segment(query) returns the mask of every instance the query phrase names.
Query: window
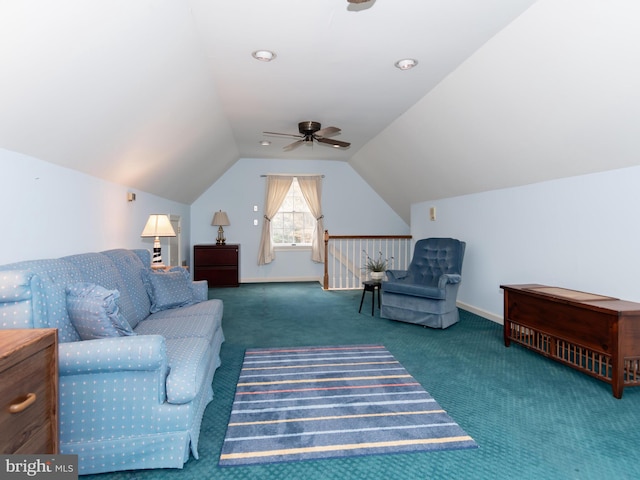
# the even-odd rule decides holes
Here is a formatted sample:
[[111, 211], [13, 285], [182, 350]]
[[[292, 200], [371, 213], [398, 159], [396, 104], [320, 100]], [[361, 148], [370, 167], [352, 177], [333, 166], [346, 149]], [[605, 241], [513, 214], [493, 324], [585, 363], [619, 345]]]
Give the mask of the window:
[[274, 246], [311, 246], [314, 229], [316, 221], [311, 213], [302, 193], [297, 178], [294, 177], [290, 188], [285, 199], [277, 213], [271, 220], [271, 232], [272, 242]]

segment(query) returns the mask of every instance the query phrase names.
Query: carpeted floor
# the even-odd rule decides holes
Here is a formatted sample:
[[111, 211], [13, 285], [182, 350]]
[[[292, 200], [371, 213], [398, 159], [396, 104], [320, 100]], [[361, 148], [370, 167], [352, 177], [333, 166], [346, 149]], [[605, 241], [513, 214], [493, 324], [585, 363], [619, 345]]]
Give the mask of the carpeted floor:
[[[225, 303], [223, 326], [227, 339], [222, 349], [222, 364], [214, 379], [215, 399], [205, 412], [199, 446], [200, 460], [190, 460], [182, 470], [153, 470], [96, 475], [81, 478], [107, 480], [156, 479], [166, 480], [241, 479], [280, 480], [433, 479], [581, 479], [640, 479], [640, 428], [640, 388], [627, 388], [621, 401], [612, 396], [610, 386], [516, 346], [505, 348], [502, 342], [502, 326], [461, 310], [461, 322], [443, 331], [380, 319], [378, 310], [373, 318], [367, 308], [358, 314], [361, 291], [323, 291], [317, 283], [245, 284], [233, 289], [210, 289], [210, 298], [222, 298]], [[383, 344], [477, 443], [478, 449], [369, 456], [264, 465], [221, 468], [217, 465], [245, 348], [360, 343]]]

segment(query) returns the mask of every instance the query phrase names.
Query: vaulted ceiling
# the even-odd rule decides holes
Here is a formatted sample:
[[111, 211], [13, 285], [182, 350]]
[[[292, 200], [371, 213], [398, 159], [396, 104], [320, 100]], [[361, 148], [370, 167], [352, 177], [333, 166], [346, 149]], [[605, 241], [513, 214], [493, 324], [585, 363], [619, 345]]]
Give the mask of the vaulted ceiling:
[[[378, 0], [356, 5], [340, 0], [3, 0], [0, 4], [0, 146], [183, 203], [192, 203], [239, 158], [327, 159], [349, 162], [401, 217], [408, 221], [412, 203], [638, 164], [640, 141], [640, 33], [640, 1], [626, 0]], [[342, 129], [335, 139], [352, 143], [347, 149], [312, 143], [287, 151], [282, 149], [296, 138], [264, 136], [263, 131], [297, 134], [297, 122], [312, 120]], [[264, 48], [276, 53], [272, 62], [257, 61], [250, 53]], [[404, 58], [417, 59], [417, 67], [400, 71], [393, 63]]]

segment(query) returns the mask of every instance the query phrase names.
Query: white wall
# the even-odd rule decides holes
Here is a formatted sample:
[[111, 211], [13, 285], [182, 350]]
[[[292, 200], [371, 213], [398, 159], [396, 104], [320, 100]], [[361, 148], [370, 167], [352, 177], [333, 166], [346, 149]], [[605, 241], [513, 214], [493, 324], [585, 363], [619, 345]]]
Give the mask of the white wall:
[[[0, 238], [0, 264], [39, 258], [54, 258], [71, 254], [98, 251], [115, 248], [143, 248], [151, 250], [153, 246], [153, 239], [141, 238], [140, 234], [150, 213], [170, 213], [182, 216], [182, 258], [188, 259], [190, 247], [190, 206], [170, 201], [144, 192], [134, 190], [12, 151], [0, 149], [0, 207], [2, 215], [2, 234]], [[136, 193], [136, 202], [128, 202], [126, 195], [130, 191]], [[163, 250], [166, 251], [166, 239], [162, 239]]]
[[[262, 226], [266, 179], [260, 176], [264, 174], [324, 174], [322, 198], [325, 228], [333, 235], [364, 234], [409, 234], [409, 227], [347, 163], [336, 161], [255, 159], [243, 158], [237, 162], [192, 205], [191, 213], [192, 223], [191, 237], [194, 244], [215, 243], [217, 228], [210, 225], [214, 212], [221, 209], [227, 212], [231, 225], [224, 228], [227, 244], [237, 243], [241, 244], [241, 282], [315, 280], [322, 277], [324, 265], [313, 263], [310, 259], [310, 251], [295, 252], [287, 251], [276, 251], [276, 261], [264, 266], [258, 266], [257, 259]], [[258, 220], [259, 226], [252, 225], [254, 218]], [[258, 205], [258, 212], [253, 211], [253, 205]]]
[[[622, 169], [435, 201], [413, 204], [411, 211], [411, 228], [414, 239], [436, 236], [451, 236], [467, 242], [463, 271], [463, 280], [458, 297], [459, 302], [495, 320], [502, 320], [503, 298], [499, 285], [504, 284], [538, 283], [612, 296], [640, 303], [640, 282], [638, 278], [640, 263], [640, 220], [640, 166]], [[429, 208], [436, 206], [437, 221], [429, 221]]]

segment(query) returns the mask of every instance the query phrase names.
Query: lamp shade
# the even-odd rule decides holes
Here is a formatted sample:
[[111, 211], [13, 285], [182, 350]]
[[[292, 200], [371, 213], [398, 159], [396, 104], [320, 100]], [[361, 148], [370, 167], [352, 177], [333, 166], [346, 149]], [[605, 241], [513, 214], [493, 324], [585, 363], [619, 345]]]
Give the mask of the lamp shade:
[[226, 212], [222, 212], [221, 210], [217, 212], [215, 212], [211, 225], [214, 226], [226, 226], [230, 225], [230, 223]]
[[176, 235], [169, 218], [167, 214], [151, 214], [141, 234], [141, 237], [175, 237]]

